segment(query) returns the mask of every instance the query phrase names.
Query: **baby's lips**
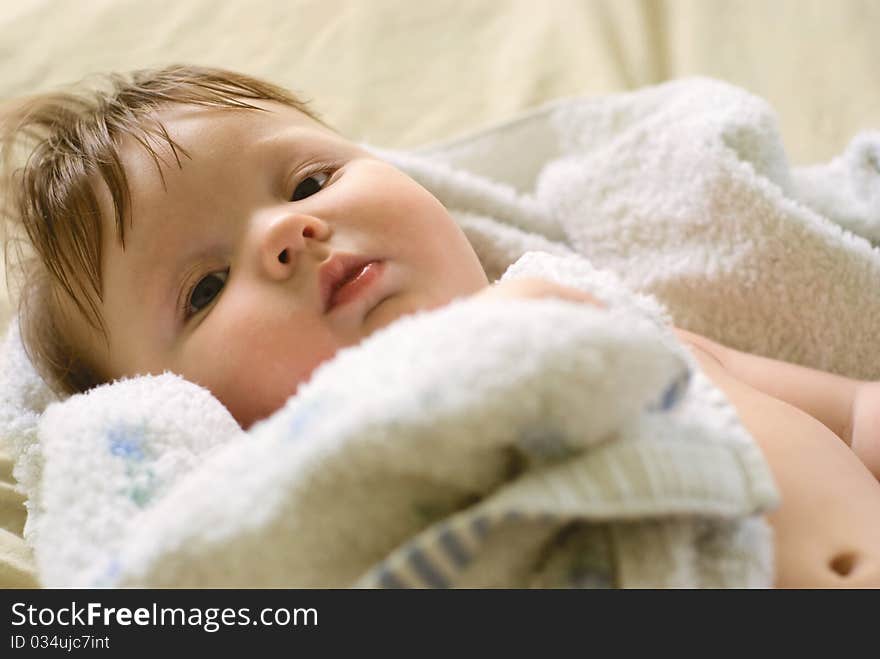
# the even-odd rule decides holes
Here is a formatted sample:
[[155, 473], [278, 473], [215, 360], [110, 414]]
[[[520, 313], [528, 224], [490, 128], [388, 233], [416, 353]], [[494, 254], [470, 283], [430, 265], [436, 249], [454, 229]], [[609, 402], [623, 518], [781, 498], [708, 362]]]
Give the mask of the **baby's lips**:
[[319, 291], [323, 307], [323, 312], [326, 313], [330, 310], [334, 293], [345, 281], [375, 259], [352, 254], [336, 253], [322, 263], [319, 269], [318, 276]]

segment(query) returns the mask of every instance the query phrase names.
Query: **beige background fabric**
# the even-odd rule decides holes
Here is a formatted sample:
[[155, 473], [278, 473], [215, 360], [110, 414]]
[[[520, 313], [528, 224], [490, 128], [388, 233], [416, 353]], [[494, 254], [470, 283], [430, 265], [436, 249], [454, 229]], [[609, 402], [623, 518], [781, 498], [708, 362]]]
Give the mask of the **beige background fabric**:
[[705, 74], [724, 78], [768, 98], [780, 112], [785, 139], [796, 161], [824, 160], [838, 151], [852, 132], [879, 120], [880, 96], [876, 67], [880, 57], [880, 4], [875, 0], [430, 0], [151, 0], [17, 0], [0, 8], [0, 99], [79, 79], [89, 73], [157, 65], [177, 61], [224, 66], [267, 77], [306, 94], [342, 132], [386, 146], [412, 146], [471, 130], [558, 96], [628, 89], [684, 75]]
[[[880, 0], [421, 0], [19, 0], [0, 4], [0, 101], [72, 82], [92, 73], [184, 62], [227, 67], [267, 78], [301, 93], [335, 127], [351, 138], [386, 147], [412, 147], [473, 131], [558, 97], [622, 91], [686, 75], [703, 74], [725, 79], [763, 96], [777, 109], [788, 153], [795, 164], [823, 161], [838, 153], [858, 129], [880, 129]], [[0, 506], [4, 506], [0, 539], [0, 585], [28, 579], [19, 537], [23, 511], [11, 488], [0, 484]], [[0, 293], [0, 325], [5, 325], [10, 307]], [[8, 469], [0, 480], [10, 483]]]

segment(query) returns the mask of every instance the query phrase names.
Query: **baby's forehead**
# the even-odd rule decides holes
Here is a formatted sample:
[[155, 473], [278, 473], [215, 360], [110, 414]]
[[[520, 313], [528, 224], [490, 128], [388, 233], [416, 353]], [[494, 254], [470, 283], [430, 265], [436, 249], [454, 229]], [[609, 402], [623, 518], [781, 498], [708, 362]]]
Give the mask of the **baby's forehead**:
[[249, 101], [255, 108], [236, 108], [176, 103], [170, 103], [159, 107], [143, 117], [138, 125], [117, 141], [118, 158], [125, 173], [130, 194], [139, 196], [165, 193], [170, 179], [183, 174], [185, 178], [192, 161], [197, 161], [200, 168], [227, 165], [229, 160], [255, 144], [291, 134], [316, 134], [339, 139], [337, 135], [297, 108], [273, 101]]
[[[161, 150], [174, 157], [174, 147], [190, 148], [235, 147], [237, 143], [268, 137], [280, 131], [298, 128], [326, 131], [324, 126], [297, 108], [273, 101], [247, 100], [251, 108], [171, 103], [161, 106], [143, 118], [137, 132], [122, 137], [120, 150], [130, 157], [135, 156], [139, 151], [152, 159], [151, 149], [157, 151]], [[142, 132], [149, 134], [145, 141]]]
[[[309, 139], [303, 141], [313, 144], [316, 137], [319, 144], [327, 140], [352, 146], [349, 142], [299, 109], [279, 102], [247, 99], [252, 108], [170, 103], [158, 107], [142, 117], [139, 123], [117, 140], [116, 152], [124, 174], [128, 205], [122, 213], [130, 218], [141, 216], [146, 208], [162, 205], [169, 200], [169, 193], [182, 197], [192, 196], [194, 176], [200, 181], [226, 168], [241, 155], [261, 144], [282, 143], [292, 136]], [[96, 172], [93, 181], [102, 217], [108, 222], [115, 216], [110, 182], [103, 172]], [[135, 222], [128, 222], [125, 228], [117, 226], [111, 234], [118, 240]]]

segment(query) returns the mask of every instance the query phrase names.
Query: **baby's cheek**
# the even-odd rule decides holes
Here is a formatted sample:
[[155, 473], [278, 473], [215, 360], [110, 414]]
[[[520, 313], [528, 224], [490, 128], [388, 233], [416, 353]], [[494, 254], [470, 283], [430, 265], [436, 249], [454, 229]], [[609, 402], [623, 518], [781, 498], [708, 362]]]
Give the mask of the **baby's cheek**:
[[316, 322], [251, 322], [226, 326], [218, 332], [218, 340], [210, 342], [217, 347], [209, 352], [200, 349], [201, 354], [192, 362], [191, 370], [198, 373], [195, 377], [184, 374], [210, 390], [227, 408], [241, 425], [246, 428], [256, 421], [270, 415], [282, 406], [303, 382], [307, 381], [317, 367], [335, 355], [339, 347], [334, 337]]

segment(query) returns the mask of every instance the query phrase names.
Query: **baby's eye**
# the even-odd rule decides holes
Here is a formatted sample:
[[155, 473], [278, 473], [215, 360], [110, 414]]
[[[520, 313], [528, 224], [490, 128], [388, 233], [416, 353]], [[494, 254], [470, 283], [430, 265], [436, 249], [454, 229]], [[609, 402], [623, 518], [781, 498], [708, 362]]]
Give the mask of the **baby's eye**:
[[303, 179], [296, 187], [292, 196], [291, 201], [298, 201], [319, 192], [323, 188], [330, 176], [328, 172], [316, 172]]
[[224, 270], [211, 273], [202, 278], [192, 289], [188, 296], [187, 311], [187, 317], [197, 313], [209, 305], [220, 292], [225, 284], [228, 277], [228, 270]]

